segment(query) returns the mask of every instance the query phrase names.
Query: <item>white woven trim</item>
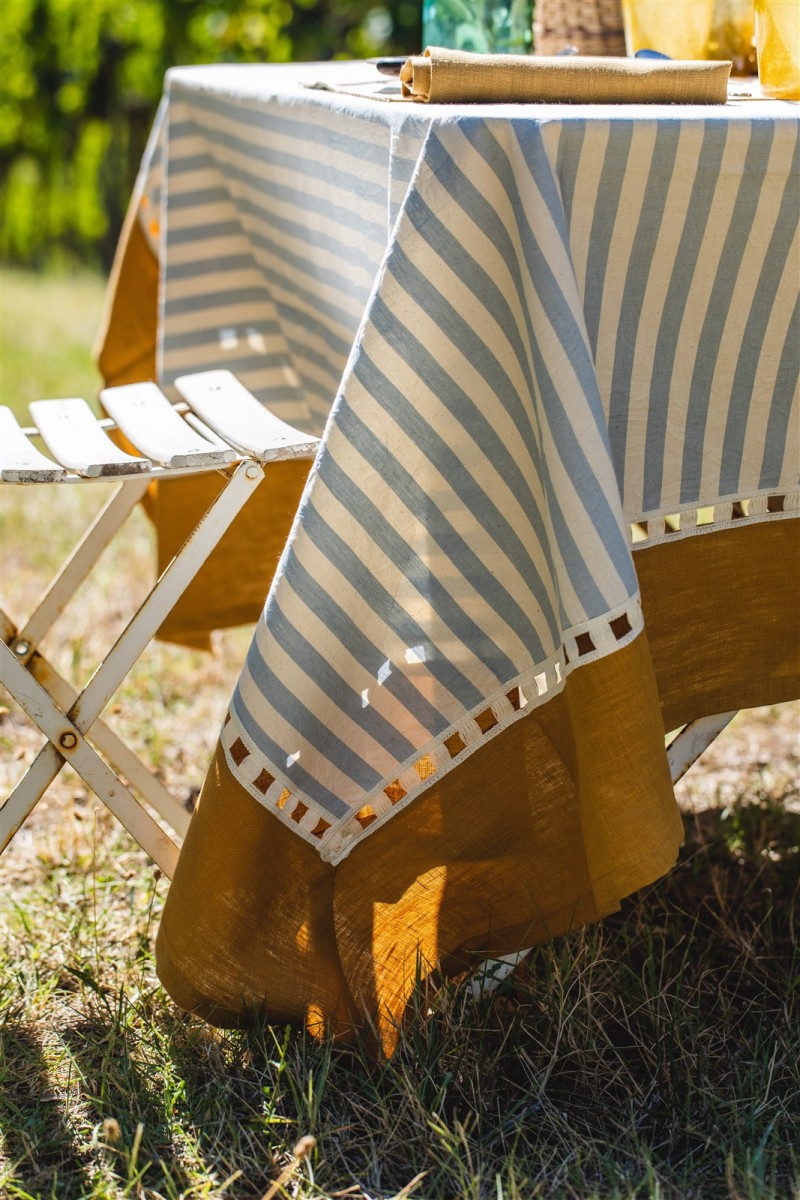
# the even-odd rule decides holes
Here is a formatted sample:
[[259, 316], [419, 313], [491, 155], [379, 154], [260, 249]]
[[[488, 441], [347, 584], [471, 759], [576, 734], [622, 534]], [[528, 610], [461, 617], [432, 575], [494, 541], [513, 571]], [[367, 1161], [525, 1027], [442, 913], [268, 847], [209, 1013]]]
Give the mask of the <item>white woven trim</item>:
[[[675, 540], [728, 527], [737, 527], [796, 516], [800, 513], [800, 490], [783, 491], [773, 489], [741, 497], [722, 498], [712, 505], [693, 505], [682, 508], [666, 508], [629, 517], [632, 547], [634, 551], [656, 543]], [[783, 511], [768, 511], [769, 500], [782, 500]]]
[[532, 667], [504, 686], [397, 767], [393, 779], [386, 779], [363, 797], [360, 807], [337, 819], [306, 795], [257, 749], [231, 710], [219, 738], [232, 776], [266, 809], [317, 849], [323, 859], [335, 865], [347, 856], [353, 847], [462, 762], [489, 740], [560, 693], [571, 670], [623, 648], [642, 631], [643, 622], [639, 595], [601, 618], [588, 621], [565, 634], [563, 646], [547, 660]]

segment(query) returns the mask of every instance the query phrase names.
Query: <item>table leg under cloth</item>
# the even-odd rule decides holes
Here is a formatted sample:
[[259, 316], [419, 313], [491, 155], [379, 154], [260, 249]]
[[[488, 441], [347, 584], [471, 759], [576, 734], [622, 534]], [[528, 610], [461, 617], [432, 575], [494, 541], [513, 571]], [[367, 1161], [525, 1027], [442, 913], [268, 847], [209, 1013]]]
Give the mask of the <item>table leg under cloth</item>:
[[392, 1052], [401, 1015], [418, 975], [418, 959], [455, 970], [547, 939], [614, 911], [623, 897], [663, 875], [675, 861], [682, 829], [663, 753], [663, 733], [703, 714], [791, 699], [800, 686], [800, 626], [797, 609], [798, 522], [791, 520], [719, 531], [646, 547], [635, 554], [647, 630], [620, 651], [573, 671], [560, 695], [505, 730], [425, 793], [424, 803], [410, 805], [333, 867], [248, 795], [234, 780], [218, 750], [186, 840], [158, 934], [157, 961], [160, 978], [178, 1003], [220, 1025], [247, 1023], [263, 1014], [344, 1035], [367, 1017], [376, 1023], [385, 1052]]

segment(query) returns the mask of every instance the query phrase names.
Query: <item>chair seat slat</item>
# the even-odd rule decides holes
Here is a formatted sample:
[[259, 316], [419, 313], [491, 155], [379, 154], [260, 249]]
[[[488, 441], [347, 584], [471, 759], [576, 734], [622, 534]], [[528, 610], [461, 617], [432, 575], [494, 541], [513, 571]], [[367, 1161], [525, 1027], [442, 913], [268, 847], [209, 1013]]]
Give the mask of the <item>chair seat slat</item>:
[[63, 479], [66, 473], [63, 467], [51, 461], [36, 448], [25, 434], [8, 407], [0, 405], [0, 477], [4, 483], [32, 483], [57, 482]]
[[228, 370], [216, 370], [183, 376], [175, 380], [176, 389], [202, 421], [228, 443], [264, 462], [297, 457], [314, 457], [320, 440], [297, 429], [278, 418], [263, 405]]
[[212, 430], [193, 412], [188, 408], [184, 415], [187, 423], [198, 433], [213, 444], [221, 448], [226, 448], [228, 444]]
[[60, 400], [46, 400], [34, 401], [29, 406], [32, 418], [48, 448], [55, 458], [70, 470], [87, 477], [109, 477], [141, 474], [152, 469], [149, 459], [135, 457], [125, 453], [108, 438], [84, 399], [72, 398]]
[[197, 432], [181, 417], [167, 398], [152, 381], [103, 389], [100, 394], [103, 405], [118, 427], [141, 453], [165, 467], [178, 468], [224, 465], [234, 461], [240, 456], [227, 445], [213, 444]]

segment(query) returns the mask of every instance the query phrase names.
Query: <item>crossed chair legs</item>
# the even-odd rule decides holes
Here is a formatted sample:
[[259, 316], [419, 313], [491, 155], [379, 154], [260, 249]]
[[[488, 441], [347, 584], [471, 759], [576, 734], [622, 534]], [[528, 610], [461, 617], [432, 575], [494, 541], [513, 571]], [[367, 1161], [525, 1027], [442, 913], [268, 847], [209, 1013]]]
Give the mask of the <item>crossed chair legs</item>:
[[179, 850], [178, 841], [167, 833], [130, 790], [132, 785], [180, 839], [185, 833], [190, 816], [142, 762], [101, 719], [101, 713], [223, 534], [264, 477], [263, 467], [252, 459], [244, 459], [228, 471], [228, 482], [79, 694], [39, 651], [40, 642], [142, 496], [150, 479], [134, 478], [121, 483], [48, 588], [30, 619], [20, 627], [0, 608], [0, 681], [48, 740], [0, 809], [0, 853], [13, 837], [67, 761], [128, 830], [166, 875], [172, 877]]

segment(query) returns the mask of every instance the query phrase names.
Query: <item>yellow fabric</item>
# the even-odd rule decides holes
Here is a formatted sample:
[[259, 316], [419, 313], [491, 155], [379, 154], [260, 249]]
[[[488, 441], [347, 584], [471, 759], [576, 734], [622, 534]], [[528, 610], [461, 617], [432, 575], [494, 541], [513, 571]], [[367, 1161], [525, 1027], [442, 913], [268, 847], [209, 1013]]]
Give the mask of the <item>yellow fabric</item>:
[[[654, 691], [644, 725], [631, 715], [625, 767], [633, 765], [635, 784], [623, 787], [601, 743], [619, 739], [619, 719], [592, 715], [584, 707], [597, 689], [614, 700], [620, 687], [637, 696], [648, 673], [646, 639], [640, 638], [618, 654], [575, 672], [559, 699], [511, 727], [359, 845], [336, 867], [323, 862], [314, 848], [291, 832], [239, 787], [218, 750], [184, 845], [158, 934], [158, 975], [176, 1001], [217, 1024], [237, 1024], [265, 1013], [269, 1019], [328, 1023], [340, 1035], [367, 1017], [376, 1021], [384, 1051], [392, 1051], [397, 1026], [418, 972], [418, 956], [429, 969], [444, 957], [451, 970], [463, 967], [465, 949], [504, 951], [528, 945], [615, 909], [621, 896], [663, 874], [674, 861], [681, 832], [664, 757], [652, 752], [664, 743]], [[587, 731], [583, 749], [574, 736], [576, 726]]]
[[136, 217], [135, 209], [131, 206], [118, 244], [107, 291], [106, 307], [99, 331], [95, 354], [98, 367], [107, 387], [154, 379], [156, 371], [156, 346], [158, 311], [159, 266]]
[[591, 57], [539, 57], [481, 54], [431, 47], [423, 55], [409, 58], [401, 70], [402, 95], [409, 99], [431, 103], [510, 102], [601, 103], [726, 103], [731, 62], [669, 62], [661, 60]]
[[298, 1021], [322, 1011], [338, 1032], [346, 1027], [348, 1011], [355, 1011], [337, 955], [333, 918], [334, 871], [311, 847], [266, 812], [234, 782], [218, 750], [204, 788], [204, 798], [193, 817], [182, 853], [190, 867], [170, 889], [170, 912], [159, 929], [160, 978], [180, 1007], [200, 1013], [216, 1025], [245, 1024], [263, 1012], [273, 1021]]
[[[289, 533], [310, 466], [306, 460], [270, 464], [264, 479], [157, 633], [160, 639], [208, 650], [210, 631], [255, 621], [260, 613], [279, 557]], [[99, 369], [107, 387], [155, 379], [159, 271], [157, 262], [132, 208], [125, 223], [109, 285], [107, 305], [96, 352]], [[144, 507], [157, 528], [158, 572], [162, 572], [224, 485], [215, 474], [150, 486]]]
[[648, 632], [618, 652], [573, 671], [560, 695], [501, 733], [358, 846], [336, 867], [321, 862], [317, 852], [238, 787], [218, 752], [191, 825], [164, 912], [157, 945], [158, 974], [177, 1003], [220, 1024], [240, 1023], [262, 1013], [275, 1020], [294, 1019], [344, 1035], [367, 1014], [376, 1021], [384, 1051], [390, 1051], [421, 960], [455, 972], [485, 953], [507, 953], [612, 912], [624, 896], [664, 874], [675, 859], [682, 831], [662, 749], [664, 731], [711, 712], [788, 700], [800, 693], [800, 621], [798, 617], [798, 519], [706, 533], [645, 548], [635, 554]]
[[700, 716], [791, 700], [800, 696], [800, 517], [701, 534], [634, 553], [634, 561], [642, 590], [642, 602], [666, 732]]
[[[208, 631], [254, 622], [261, 613], [277, 563], [289, 534], [311, 464], [308, 460], [289, 460], [266, 465], [264, 479], [158, 631], [161, 639], [201, 648], [208, 646]], [[159, 485], [155, 513], [158, 536], [158, 571], [162, 571], [222, 487], [216, 476], [208, 475]]]

